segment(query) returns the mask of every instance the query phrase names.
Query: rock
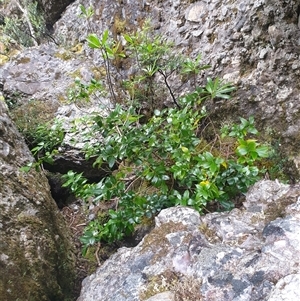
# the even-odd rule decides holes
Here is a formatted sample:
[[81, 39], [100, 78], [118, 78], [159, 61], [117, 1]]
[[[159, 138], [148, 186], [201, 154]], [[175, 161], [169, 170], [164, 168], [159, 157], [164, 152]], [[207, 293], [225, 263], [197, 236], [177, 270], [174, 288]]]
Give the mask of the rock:
[[202, 22], [207, 12], [207, 4], [201, 1], [200, 3], [200, 1], [191, 5], [188, 9], [185, 16], [186, 20], [193, 22]]
[[214, 213], [201, 216], [193, 209], [179, 206], [162, 210], [156, 219], [156, 226], [135, 248], [122, 248], [102, 265], [96, 272], [83, 281], [82, 290], [78, 301], [107, 300], [123, 301], [162, 300], [218, 300], [222, 301], [235, 300], [295, 300], [299, 297], [298, 290], [299, 281], [300, 245], [299, 235], [300, 229], [299, 217], [300, 195], [300, 185], [290, 186], [271, 181], [259, 181], [246, 195], [245, 207], [225, 213]]
[[268, 301], [281, 301], [285, 300], [294, 301], [298, 301], [300, 297], [300, 293], [299, 290], [295, 289], [295, 288], [299, 287], [300, 283], [300, 274], [293, 274], [285, 277], [279, 280], [275, 287], [272, 291]]
[[75, 88], [75, 78], [80, 78], [84, 81], [89, 82], [92, 77], [92, 72], [88, 69], [92, 61], [82, 60], [73, 52], [59, 48], [54, 44], [45, 44], [38, 47], [34, 47], [26, 49], [20, 54], [14, 57], [11, 62], [3, 66], [0, 71], [0, 77], [3, 83], [3, 92], [7, 98], [17, 101], [13, 98], [18, 98], [18, 102], [14, 105], [19, 105], [29, 100], [35, 99], [45, 101], [49, 106], [52, 102], [57, 103], [66, 103], [67, 99], [67, 94], [70, 90]]
[[16, 128], [9, 118], [7, 108], [3, 100], [0, 100], [0, 222], [0, 265], [1, 269], [0, 286], [1, 299], [7, 301], [19, 300], [24, 301], [30, 300], [35, 301], [72, 300], [73, 296], [74, 284], [74, 261], [69, 232], [63, 218], [50, 194], [50, 189], [46, 177], [41, 173], [37, 173], [33, 170], [28, 174], [19, 169], [33, 159], [29, 150]]
[[[93, 78], [93, 73], [90, 69], [91, 61], [78, 57], [71, 51], [64, 50], [58, 47], [54, 44], [46, 44], [39, 47], [33, 47], [25, 50], [0, 70], [0, 78], [3, 79], [3, 91], [5, 95], [6, 102], [10, 104], [11, 115], [18, 127], [25, 135], [34, 136], [38, 125], [51, 121], [55, 116], [59, 119], [66, 134], [65, 138], [60, 149], [60, 153], [55, 156], [54, 164], [50, 166], [46, 165], [48, 169], [54, 172], [66, 173], [70, 170], [81, 172], [88, 178], [99, 179], [105, 174], [104, 172], [93, 168], [93, 160], [85, 161], [82, 149], [86, 141], [81, 137], [87, 127], [81, 127], [79, 136], [68, 132], [73, 121], [87, 115], [95, 114], [96, 112], [103, 113], [103, 109], [99, 107], [100, 104], [110, 106], [109, 102], [104, 97], [95, 96], [95, 101], [91, 100], [87, 105], [73, 104], [67, 105], [69, 91], [76, 91], [75, 79], [80, 77], [83, 82], [87, 83]], [[80, 142], [75, 143], [71, 143], [71, 138]], [[39, 114], [41, 110], [45, 114]]]
[[269, 1], [265, 0], [246, 3], [242, 0], [192, 1], [157, 1], [151, 1], [143, 6], [130, 0], [112, 4], [112, 1], [101, 1], [101, 7], [97, 1], [79, 1], [88, 8], [91, 4], [95, 9], [95, 14], [89, 24], [86, 20], [78, 21], [78, 0], [69, 6], [63, 16], [55, 25], [55, 37], [68, 37], [65, 43], [72, 45], [78, 41], [84, 41], [87, 32], [86, 28], [90, 25], [93, 32], [101, 32], [106, 28], [110, 28], [113, 32], [114, 16], [118, 13], [128, 22], [126, 30], [140, 26], [138, 21], [150, 16], [158, 32], [166, 36], [175, 43], [179, 52], [188, 52], [192, 58], [202, 53], [203, 63], [211, 65], [212, 69], [207, 71], [206, 75], [217, 76], [235, 84], [237, 88], [232, 100], [211, 105], [210, 109], [214, 111], [214, 118], [221, 120], [237, 120], [239, 116], [245, 117], [254, 116], [260, 130], [267, 129], [276, 139], [282, 136], [282, 150], [293, 158], [296, 156], [298, 147], [295, 141], [299, 141], [298, 120], [300, 106], [297, 79], [300, 75], [300, 66], [298, 60], [300, 45], [300, 34], [298, 26], [298, 0], [286, 0], [283, 6], [281, 0]]
[[175, 301], [174, 296], [175, 295], [171, 292], [167, 291], [168, 292], [163, 292], [155, 295], [146, 300], [147, 301]]
[[[281, 139], [281, 149], [289, 158], [297, 160], [299, 133], [299, 124], [298, 119], [300, 107], [297, 79], [300, 75], [300, 66], [298, 60], [300, 45], [300, 34], [298, 26], [298, 2], [294, 0], [286, 0], [283, 6], [281, 0], [267, 1], [257, 1], [245, 4], [244, 0], [217, 0], [209, 3], [205, 1], [163, 1], [139, 2], [130, 0], [113, 2], [106, 0], [99, 2], [98, 0], [64, 1], [60, 4], [56, 1], [40, 1], [41, 4], [50, 8], [71, 3], [60, 18], [55, 24], [55, 30], [52, 37], [57, 43], [74, 51], [59, 49], [49, 45], [44, 45], [37, 49], [27, 50], [15, 60], [5, 66], [4, 71], [0, 72], [0, 80], [4, 85], [4, 90], [7, 95], [16, 94], [26, 97], [43, 100], [47, 99], [65, 101], [67, 89], [71, 88], [76, 75], [87, 83], [94, 74], [92, 69], [101, 69], [103, 62], [97, 53], [88, 48], [85, 41], [87, 34], [93, 32], [100, 33], [108, 28], [114, 38], [120, 39], [121, 34], [140, 27], [147, 17], [151, 17], [156, 28], [154, 32], [167, 36], [169, 40], [175, 41], [178, 52], [188, 53], [192, 58], [202, 53], [203, 63], [213, 67], [205, 73], [204, 79], [207, 75], [220, 78], [234, 83], [237, 89], [230, 101], [219, 101], [207, 105], [208, 110], [212, 112], [211, 118], [222, 121], [227, 120], [232, 121], [242, 117], [254, 116], [259, 129], [264, 131], [263, 135], [268, 139], [273, 136], [275, 140]], [[79, 4], [94, 8], [94, 15], [88, 20], [80, 16]], [[114, 79], [127, 70], [112, 70]], [[294, 180], [300, 176], [296, 173], [290, 176]], [[20, 68], [24, 71], [22, 76], [17, 72]], [[27, 64], [23, 62], [29, 59], [33, 60]], [[206, 84], [200, 79], [198, 84]], [[126, 22], [120, 28], [120, 22]], [[77, 52], [78, 44], [81, 50]]]

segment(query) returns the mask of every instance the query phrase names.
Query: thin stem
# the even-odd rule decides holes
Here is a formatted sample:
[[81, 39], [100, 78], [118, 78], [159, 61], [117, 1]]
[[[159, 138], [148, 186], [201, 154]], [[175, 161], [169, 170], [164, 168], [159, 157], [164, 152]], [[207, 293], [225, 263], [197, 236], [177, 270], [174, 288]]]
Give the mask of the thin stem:
[[107, 50], [106, 52], [105, 48], [101, 48], [102, 56], [104, 60], [105, 64], [106, 73], [109, 89], [112, 96], [116, 105], [117, 102], [116, 95], [115, 95], [112, 83], [110, 72], [110, 67], [108, 55]]
[[168, 83], [167, 79], [167, 75], [163, 73], [164, 72], [160, 69], [157, 71], [163, 76], [164, 80], [165, 83], [168, 89], [170, 94], [173, 101], [177, 107], [178, 108], [180, 109], [181, 107], [176, 100], [175, 96], [169, 84]]

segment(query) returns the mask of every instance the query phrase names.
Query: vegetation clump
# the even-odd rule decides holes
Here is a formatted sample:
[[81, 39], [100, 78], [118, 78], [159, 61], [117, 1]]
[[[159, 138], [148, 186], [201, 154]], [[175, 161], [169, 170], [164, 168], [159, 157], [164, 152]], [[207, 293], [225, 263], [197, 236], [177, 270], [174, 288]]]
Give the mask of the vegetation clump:
[[[210, 202], [217, 202], [220, 210], [227, 210], [233, 207], [231, 200], [238, 194], [245, 192], [249, 186], [259, 179], [264, 170], [258, 162], [269, 155], [269, 147], [258, 142], [255, 137], [258, 133], [255, 127], [253, 118], [246, 119], [242, 118], [238, 124], [226, 125], [221, 129], [215, 128], [204, 105], [207, 100], [222, 99], [229, 99], [234, 87], [218, 78], [214, 79], [208, 77], [205, 83], [198, 85], [199, 75], [210, 66], [201, 64], [201, 55], [193, 59], [175, 53], [173, 45], [160, 36], [151, 36], [150, 27], [147, 23], [141, 31], [123, 35], [125, 43], [120, 53], [119, 42], [110, 39], [109, 32], [105, 31], [101, 37], [91, 33], [87, 38], [89, 46], [101, 54], [104, 64], [108, 94], [114, 102], [113, 108], [105, 108], [108, 113], [104, 116], [95, 113], [85, 117], [85, 123], [89, 118], [90, 130], [84, 134], [85, 146], [83, 150], [87, 159], [93, 159], [95, 168], [106, 166], [111, 171], [110, 175], [95, 183], [90, 183], [80, 174], [70, 171], [64, 176], [65, 185], [77, 196], [96, 205], [100, 202], [110, 202], [112, 208], [108, 212], [109, 219], [103, 223], [96, 218], [89, 223], [81, 239], [86, 251], [89, 246], [101, 241], [111, 242], [119, 240], [133, 232], [136, 225], [146, 218], [150, 218], [164, 208], [177, 205], [190, 206], [203, 213]], [[125, 60], [129, 58], [138, 69], [128, 78], [122, 78], [118, 83], [123, 90], [122, 104], [117, 97], [116, 86], [111, 70], [115, 56]], [[78, 101], [77, 96], [88, 101], [90, 93], [98, 89], [104, 90], [104, 84], [92, 80], [90, 85], [77, 83], [79, 93], [70, 95], [74, 101]], [[43, 151], [48, 162], [55, 154], [58, 144], [41, 141], [33, 151], [37, 155]], [[182, 84], [190, 83], [191, 92], [180, 95], [177, 91], [178, 87], [173, 87], [174, 78], [181, 78]], [[81, 130], [77, 120], [72, 129], [73, 133]], [[161, 94], [171, 101], [165, 107]], [[146, 116], [142, 113], [145, 106], [149, 109]], [[88, 12], [82, 8], [82, 12], [91, 15], [92, 11]], [[50, 146], [46, 151], [45, 145]]]
[[2, 24], [0, 24], [0, 29], [1, 31], [19, 44], [26, 47], [34, 46], [38, 45], [45, 36], [46, 32], [46, 26], [42, 11], [37, 1], [21, 0], [15, 0], [13, 4], [16, 6], [15, 9], [16, 13], [8, 17], [4, 16]]

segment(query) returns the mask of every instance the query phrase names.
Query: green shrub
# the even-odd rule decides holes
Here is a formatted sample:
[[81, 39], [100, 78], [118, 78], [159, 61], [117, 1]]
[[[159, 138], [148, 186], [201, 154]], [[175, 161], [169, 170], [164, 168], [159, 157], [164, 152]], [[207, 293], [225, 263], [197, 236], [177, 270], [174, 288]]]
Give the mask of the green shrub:
[[[213, 132], [207, 135], [207, 131], [211, 131], [208, 122], [212, 123], [204, 105], [207, 99], [228, 99], [235, 88], [219, 79], [208, 78], [202, 87], [196, 86], [198, 74], [209, 66], [200, 64], [200, 55], [194, 60], [181, 56], [175, 56], [172, 44], [164, 42], [163, 37], [150, 37], [149, 27], [134, 34], [124, 36], [127, 43], [122, 54], [117, 53], [116, 42], [110, 40], [106, 30], [100, 39], [95, 34], [89, 35], [87, 39], [90, 46], [99, 51], [104, 59], [110, 95], [114, 99], [115, 93], [110, 72], [113, 58], [117, 55], [122, 58], [131, 57], [136, 63], [138, 69], [132, 81], [134, 91], [128, 100], [118, 104], [104, 116], [93, 114], [85, 117], [83, 122], [88, 122], [91, 126], [90, 130], [84, 134], [82, 139], [87, 142], [84, 149], [86, 159], [94, 159], [94, 166], [100, 168], [107, 166], [111, 171], [110, 175], [97, 183], [90, 183], [80, 174], [70, 171], [64, 176], [64, 185], [79, 197], [96, 205], [100, 202], [111, 202], [114, 206], [108, 213], [109, 219], [103, 222], [96, 219], [90, 222], [81, 239], [86, 251], [88, 246], [100, 241], [112, 242], [132, 233], [136, 224], [140, 223], [142, 219], [152, 217], [164, 208], [177, 205], [190, 206], [202, 213], [210, 202], [218, 202], [221, 209], [227, 210], [233, 207], [231, 200], [238, 194], [245, 192], [250, 185], [257, 181], [263, 169], [257, 166], [257, 162], [269, 155], [269, 148], [265, 145], [260, 145], [253, 137], [258, 134], [252, 117], [247, 120], [242, 118], [239, 124], [228, 125], [217, 131], [212, 124]], [[170, 75], [185, 76], [184, 81], [192, 81], [193, 91], [179, 97], [169, 83]], [[165, 89], [173, 102], [173, 107], [163, 108], [156, 89]], [[152, 113], [145, 119], [140, 112], [144, 101], [148, 101], [152, 107]], [[79, 85], [84, 98], [88, 98], [89, 86]], [[77, 120], [71, 131], [81, 131]], [[143, 95], [143, 100], [136, 98], [136, 95]], [[121, 79], [122, 83], [126, 82], [128, 88], [129, 82]], [[208, 140], [209, 135], [215, 138]], [[34, 151], [42, 151], [38, 147]]]
[[255, 164], [260, 160], [268, 156], [269, 150], [267, 146], [261, 145], [254, 139], [250, 139], [249, 135], [257, 134], [253, 124], [253, 117], [248, 120], [242, 119], [240, 124], [222, 129], [223, 134], [211, 144], [203, 139], [203, 134], [199, 128], [201, 121], [206, 115], [205, 111], [193, 110], [194, 102], [186, 105], [181, 109], [171, 108], [160, 111], [156, 110], [154, 116], [146, 123], [142, 125], [138, 123], [140, 116], [134, 113], [133, 108], [122, 109], [119, 105], [105, 118], [95, 115], [93, 119], [95, 124], [87, 138], [93, 139], [95, 133], [100, 134], [103, 139], [101, 143], [87, 144], [85, 150], [87, 158], [96, 157], [94, 164], [101, 167], [105, 161], [110, 168], [119, 167], [111, 175], [103, 179], [98, 183], [88, 184], [81, 174], [77, 174], [71, 171], [64, 177], [66, 181], [64, 185], [69, 187], [78, 196], [87, 200], [92, 197], [95, 203], [115, 200], [115, 210], [109, 210], [110, 220], [104, 225], [94, 221], [88, 226], [82, 241], [87, 244], [101, 240], [110, 241], [118, 240], [131, 233], [134, 229], [134, 225], [140, 222], [143, 217], [151, 217], [163, 208], [179, 205], [190, 206], [201, 212], [210, 201], [218, 201], [223, 209], [232, 209], [231, 199], [239, 193], [243, 192], [258, 179], [262, 171]]
[[19, 11], [19, 15], [15, 15], [8, 17], [4, 17], [4, 25], [0, 27], [2, 27], [4, 33], [9, 36], [15, 41], [26, 47], [28, 47], [39, 44], [41, 40], [45, 35], [46, 26], [42, 11], [39, 7], [38, 2], [34, 1], [23, 0], [15, 3], [17, 6]]
[[43, 163], [53, 164], [53, 158], [58, 152], [57, 147], [61, 145], [65, 136], [65, 132], [62, 125], [62, 121], [58, 119], [54, 119], [53, 123], [49, 122], [42, 124], [38, 125], [35, 132], [33, 144], [35, 144], [35, 147], [31, 149], [31, 151], [35, 158], [37, 162], [31, 162], [26, 166], [22, 167], [22, 171], [29, 171], [33, 166], [37, 171]]

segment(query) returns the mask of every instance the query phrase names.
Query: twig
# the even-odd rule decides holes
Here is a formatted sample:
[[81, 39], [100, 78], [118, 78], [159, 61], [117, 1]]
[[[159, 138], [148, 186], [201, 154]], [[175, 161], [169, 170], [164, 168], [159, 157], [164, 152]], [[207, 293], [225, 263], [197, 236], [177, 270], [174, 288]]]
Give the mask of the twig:
[[160, 69], [157, 71], [163, 76], [164, 80], [165, 83], [168, 89], [170, 94], [173, 101], [177, 107], [178, 108], [180, 109], [181, 107], [176, 100], [175, 96], [167, 80], [167, 75], [163, 73], [164, 72]]

